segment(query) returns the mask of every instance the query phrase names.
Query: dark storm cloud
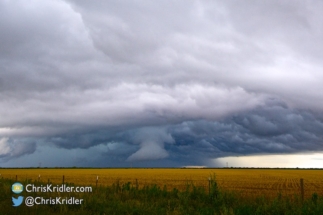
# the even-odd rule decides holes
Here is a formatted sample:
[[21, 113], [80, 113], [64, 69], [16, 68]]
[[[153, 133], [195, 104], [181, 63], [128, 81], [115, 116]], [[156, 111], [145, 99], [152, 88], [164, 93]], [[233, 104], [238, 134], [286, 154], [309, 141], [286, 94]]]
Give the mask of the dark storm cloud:
[[314, 114], [306, 111], [292, 110], [279, 105], [262, 107], [218, 121], [207, 121], [205, 120], [184, 122], [175, 126], [172, 126], [168, 129], [176, 143], [176, 148], [172, 152], [179, 158], [186, 156], [188, 160], [194, 163], [193, 161], [201, 163], [201, 159], [205, 163], [208, 158], [220, 157], [234, 155], [244, 155], [274, 153], [296, 153], [308, 151], [321, 151], [323, 147], [322, 139], [323, 121]]
[[0, 156], [5, 159], [15, 158], [24, 154], [33, 153], [38, 145], [53, 145], [65, 150], [86, 149], [101, 146], [114, 149], [101, 152], [108, 162], [113, 162], [107, 158], [115, 156], [123, 162], [143, 162], [147, 160], [161, 159], [170, 164], [192, 162], [202, 163], [204, 159], [235, 153], [256, 153], [297, 152], [307, 150], [321, 150], [322, 113], [323, 101], [322, 67], [323, 45], [322, 15], [323, 3], [316, 1], [267, 1], [255, 2], [217, 1], [178, 1], [174, 2], [118, 1], [10, 1], [0, 0]]
[[5, 160], [13, 158], [19, 157], [26, 154], [33, 154], [36, 148], [36, 144], [34, 140], [32, 139], [24, 138], [20, 139], [2, 138], [0, 140], [0, 158], [2, 158]]

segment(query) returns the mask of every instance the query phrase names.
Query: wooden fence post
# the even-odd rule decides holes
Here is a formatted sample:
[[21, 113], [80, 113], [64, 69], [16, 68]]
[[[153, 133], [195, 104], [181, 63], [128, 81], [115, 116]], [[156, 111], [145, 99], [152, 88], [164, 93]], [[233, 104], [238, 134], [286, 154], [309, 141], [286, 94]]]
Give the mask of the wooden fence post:
[[210, 195], [211, 182], [211, 178], [209, 176], [208, 180], [208, 184], [209, 192]]
[[304, 200], [304, 182], [302, 177], [300, 180], [301, 197], [302, 203]]
[[64, 176], [63, 174], [62, 183], [63, 185], [64, 183]]
[[17, 180], [17, 174], [16, 176], [16, 182]]
[[96, 188], [98, 184], [98, 179], [99, 177], [97, 175], [96, 180]]
[[138, 191], [138, 181], [136, 177], [136, 188]]

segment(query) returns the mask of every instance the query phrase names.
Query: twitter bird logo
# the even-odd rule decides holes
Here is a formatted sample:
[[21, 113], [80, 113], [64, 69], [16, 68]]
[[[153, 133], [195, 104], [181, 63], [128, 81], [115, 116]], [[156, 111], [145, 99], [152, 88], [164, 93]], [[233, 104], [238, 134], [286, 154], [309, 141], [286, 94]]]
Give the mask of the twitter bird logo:
[[13, 206], [16, 207], [21, 205], [23, 201], [24, 197], [23, 196], [19, 196], [17, 199], [13, 197], [12, 198]]

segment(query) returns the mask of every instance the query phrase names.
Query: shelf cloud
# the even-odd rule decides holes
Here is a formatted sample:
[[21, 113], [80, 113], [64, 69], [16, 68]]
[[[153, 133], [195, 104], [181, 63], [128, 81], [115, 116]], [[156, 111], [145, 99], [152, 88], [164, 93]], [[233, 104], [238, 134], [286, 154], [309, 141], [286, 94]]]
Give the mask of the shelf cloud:
[[[259, 2], [205, 1], [148, 2], [144, 1], [95, 1], [71, 0], [47, 1], [33, 0], [28, 2], [0, 0], [0, 165], [5, 166], [34, 166], [46, 158], [45, 154], [49, 151], [54, 155], [42, 163], [48, 166], [64, 165], [103, 166], [129, 166], [129, 162], [139, 166], [209, 165], [210, 160], [227, 156], [241, 155], [306, 153], [323, 150], [323, 82], [322, 64], [323, 46], [321, 39], [323, 35], [323, 3], [316, 1], [263, 1]], [[68, 156], [69, 152], [73, 154], [62, 165], [60, 155]]]

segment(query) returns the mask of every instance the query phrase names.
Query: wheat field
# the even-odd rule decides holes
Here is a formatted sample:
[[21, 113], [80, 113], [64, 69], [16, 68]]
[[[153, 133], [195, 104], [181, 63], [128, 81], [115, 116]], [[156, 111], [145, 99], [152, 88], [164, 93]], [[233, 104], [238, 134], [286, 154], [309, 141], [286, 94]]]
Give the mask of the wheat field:
[[14, 179], [12, 180], [23, 181], [28, 180], [54, 183], [61, 184], [64, 176], [64, 183], [73, 183], [76, 185], [84, 185], [99, 186], [111, 185], [117, 182], [121, 183], [131, 182], [133, 186], [142, 187], [146, 185], [156, 184], [162, 187], [166, 186], [167, 190], [175, 188], [181, 190], [187, 189], [187, 185], [193, 184], [208, 189], [209, 177], [215, 175], [219, 188], [225, 190], [235, 191], [247, 196], [255, 196], [264, 195], [270, 197], [275, 197], [279, 193], [284, 196], [300, 195], [300, 179], [304, 179], [304, 189], [305, 197], [309, 197], [315, 192], [323, 196], [323, 170], [285, 169], [177, 169], [147, 168], [109, 169], [79, 169], [75, 168], [67, 169], [58, 169], [37, 168], [35, 169], [0, 169], [0, 177]]

